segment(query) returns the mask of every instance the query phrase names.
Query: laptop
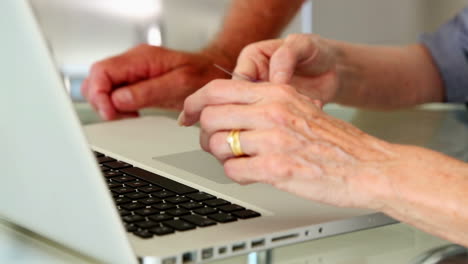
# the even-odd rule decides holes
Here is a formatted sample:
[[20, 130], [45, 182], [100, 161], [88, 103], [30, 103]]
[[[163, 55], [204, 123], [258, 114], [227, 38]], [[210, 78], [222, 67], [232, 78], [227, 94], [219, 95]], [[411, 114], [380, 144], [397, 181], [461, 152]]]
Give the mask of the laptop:
[[0, 217], [8, 221], [99, 262], [110, 263], [191, 263], [209, 261], [290, 244], [393, 223], [393, 219], [383, 214], [367, 210], [338, 208], [312, 202], [263, 184], [243, 186], [236, 184], [225, 176], [221, 165], [211, 156], [201, 150], [198, 141], [198, 128], [180, 128], [173, 119], [157, 116], [103, 123], [82, 127], [46, 45], [37, 22], [27, 1], [1, 0], [0, 31], [3, 35], [0, 44], [1, 103], [0, 108], [2, 126], [0, 133], [2, 180], [0, 187]]

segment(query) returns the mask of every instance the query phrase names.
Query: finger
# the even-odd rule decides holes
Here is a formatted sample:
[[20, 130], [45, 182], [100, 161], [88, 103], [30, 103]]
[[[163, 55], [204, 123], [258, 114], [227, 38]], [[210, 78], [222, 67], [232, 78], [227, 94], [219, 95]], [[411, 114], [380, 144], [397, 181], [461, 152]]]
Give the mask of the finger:
[[108, 95], [106, 94], [101, 93], [93, 96], [93, 102], [100, 116], [103, 120], [113, 120], [119, 118], [119, 115], [113, 106]]
[[131, 112], [139, 110], [139, 109], [156, 105], [161, 105], [167, 98], [172, 97], [171, 94], [175, 92], [174, 90], [182, 85], [181, 76], [181, 72], [173, 71], [152, 79], [143, 81], [127, 86], [116, 89], [111, 95], [112, 101], [118, 111], [123, 112]]
[[[288, 121], [282, 120], [284, 116], [275, 116], [284, 114], [278, 112], [281, 110], [268, 110], [275, 108], [270, 106], [256, 105], [219, 105], [217, 106], [208, 106], [202, 111], [200, 119], [200, 127], [210, 135], [219, 131], [229, 131], [233, 129], [246, 130], [256, 130], [273, 129], [278, 127], [278, 123], [284, 123]], [[283, 115], [288, 115], [287, 113]]]
[[88, 79], [86, 91], [88, 96], [89, 101], [98, 112], [101, 118], [105, 120], [111, 120], [117, 118], [117, 112], [113, 106], [110, 100], [109, 94], [112, 88], [112, 84], [105, 72], [102, 70], [94, 70], [91, 74]]
[[248, 76], [250, 79], [268, 81], [269, 73], [269, 66], [270, 58], [276, 49], [281, 46], [282, 40], [267, 40], [251, 44], [244, 48], [239, 56], [234, 72], [241, 75]]
[[200, 138], [199, 136], [200, 145], [203, 150], [207, 152], [210, 152], [209, 145], [210, 134], [205, 131], [206, 130], [200, 129]]
[[[239, 139], [240, 147], [243, 153], [248, 156], [253, 156], [266, 154], [283, 153], [287, 152], [292, 148], [294, 148], [293, 144], [286, 144], [290, 142], [289, 137], [285, 138], [284, 135], [280, 135], [271, 130], [244, 130], [239, 132]], [[210, 136], [205, 131], [205, 145], [210, 153], [214, 155], [216, 158], [222, 162], [235, 157], [228, 141], [228, 139], [230, 132], [224, 131], [214, 133]]]
[[267, 84], [255, 84], [243, 81], [225, 80], [216, 80], [211, 82], [187, 98], [184, 103], [184, 108], [179, 120], [180, 125], [190, 126], [199, 121], [202, 110], [206, 107], [211, 105], [232, 104], [253, 104], [262, 99], [267, 90]]
[[270, 80], [275, 83], [289, 83], [295, 72], [310, 76], [316, 76], [328, 71], [333, 64], [333, 56], [328, 46], [323, 44], [320, 39], [312, 35], [291, 35], [287, 37], [282, 46], [278, 48], [276, 52], [272, 55], [270, 65]]
[[229, 159], [225, 161], [223, 165], [226, 176], [230, 178], [236, 182], [240, 184], [248, 184], [260, 182], [263, 183], [269, 183], [273, 179], [269, 179], [265, 172], [265, 167], [262, 165], [266, 164], [266, 160], [264, 156], [255, 156], [253, 157], [242, 157]]

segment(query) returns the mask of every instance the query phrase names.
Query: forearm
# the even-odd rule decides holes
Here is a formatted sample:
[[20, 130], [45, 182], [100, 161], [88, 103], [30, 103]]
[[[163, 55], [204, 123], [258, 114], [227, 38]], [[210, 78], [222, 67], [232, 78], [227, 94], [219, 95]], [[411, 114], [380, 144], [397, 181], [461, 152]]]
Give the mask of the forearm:
[[234, 0], [227, 14], [222, 28], [215, 38], [205, 49], [205, 51], [212, 52], [218, 52], [228, 60], [229, 65], [224, 65], [234, 69], [234, 67], [238, 56], [241, 50], [248, 44], [259, 41], [277, 37], [288, 24], [300, 8], [304, 0], [292, 0], [288, 1], [280, 0]]
[[384, 110], [412, 106], [423, 103], [442, 101], [444, 96], [443, 84], [439, 73], [428, 51], [421, 45], [394, 47], [359, 45], [330, 41], [335, 50], [338, 59], [337, 72], [340, 78], [339, 90], [335, 101], [342, 104], [366, 108]]
[[397, 146], [401, 149], [400, 153], [405, 153], [408, 158], [404, 168], [390, 168], [386, 173], [391, 196], [382, 199], [387, 202], [383, 211], [397, 219], [415, 226], [428, 232], [445, 238], [468, 247], [468, 164], [429, 150], [416, 147], [404, 146]]

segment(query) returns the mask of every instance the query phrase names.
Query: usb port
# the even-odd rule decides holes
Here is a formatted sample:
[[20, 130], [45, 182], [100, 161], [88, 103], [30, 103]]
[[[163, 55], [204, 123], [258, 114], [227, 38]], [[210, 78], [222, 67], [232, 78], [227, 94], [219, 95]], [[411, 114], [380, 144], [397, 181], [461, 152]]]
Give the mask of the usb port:
[[264, 246], [265, 244], [265, 240], [263, 239], [259, 239], [261, 240], [255, 240], [251, 242], [251, 248], [255, 248]]
[[245, 243], [241, 243], [237, 244], [234, 244], [232, 247], [232, 252], [240, 251], [245, 249], [246, 246]]

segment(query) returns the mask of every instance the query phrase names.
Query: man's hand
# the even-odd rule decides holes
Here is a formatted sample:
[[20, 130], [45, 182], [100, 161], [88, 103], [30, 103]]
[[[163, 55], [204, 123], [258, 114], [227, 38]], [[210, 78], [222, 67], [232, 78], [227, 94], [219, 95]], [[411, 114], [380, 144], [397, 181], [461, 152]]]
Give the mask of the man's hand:
[[110, 120], [127, 117], [138, 116], [137, 111], [143, 108], [154, 106], [173, 109], [181, 109], [184, 99], [198, 89], [213, 79], [229, 77], [212, 66], [215, 62], [226, 67], [231, 67], [231, 62], [220, 54], [213, 54], [206, 52], [198, 53], [188, 53], [173, 51], [168, 49], [146, 45], [141, 45], [121, 55], [101, 61], [93, 65], [89, 76], [84, 82], [82, 88], [83, 94], [104, 120]]
[[299, 92], [312, 98], [327, 103], [334, 99], [338, 91], [339, 85], [339, 81], [336, 66], [337, 55], [333, 47], [325, 40], [316, 35], [303, 35], [291, 35], [283, 40], [271, 40], [255, 43], [248, 46], [243, 50], [239, 56], [235, 72], [256, 80], [271, 82], [277, 84], [290, 84], [297, 88]]

